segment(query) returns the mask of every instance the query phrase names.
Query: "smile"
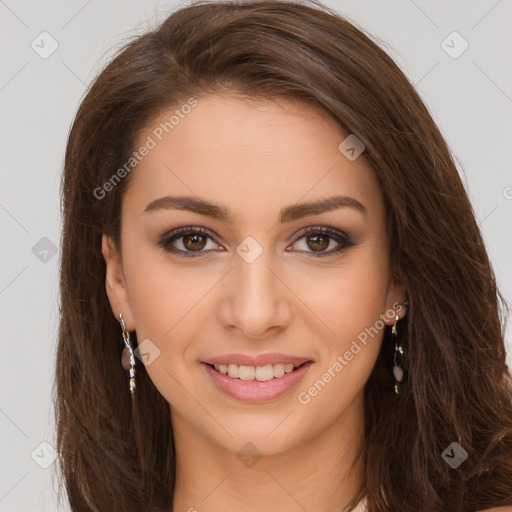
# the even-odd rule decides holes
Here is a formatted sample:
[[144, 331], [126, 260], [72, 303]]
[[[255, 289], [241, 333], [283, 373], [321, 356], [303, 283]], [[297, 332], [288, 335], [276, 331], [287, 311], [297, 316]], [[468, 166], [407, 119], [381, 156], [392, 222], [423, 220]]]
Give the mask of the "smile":
[[310, 360], [298, 365], [291, 363], [277, 363], [260, 366], [237, 365], [232, 363], [227, 365], [202, 362], [201, 365], [209, 376], [213, 385], [225, 395], [239, 401], [251, 403], [259, 403], [276, 399], [288, 393], [296, 387], [314, 363]]
[[249, 366], [233, 364], [225, 365], [211, 365], [216, 371], [231, 378], [247, 381], [255, 380], [260, 381], [268, 381], [275, 378], [279, 378], [297, 369], [301, 365], [295, 365], [291, 363], [286, 364], [279, 363], [275, 364], [270, 364], [263, 366]]

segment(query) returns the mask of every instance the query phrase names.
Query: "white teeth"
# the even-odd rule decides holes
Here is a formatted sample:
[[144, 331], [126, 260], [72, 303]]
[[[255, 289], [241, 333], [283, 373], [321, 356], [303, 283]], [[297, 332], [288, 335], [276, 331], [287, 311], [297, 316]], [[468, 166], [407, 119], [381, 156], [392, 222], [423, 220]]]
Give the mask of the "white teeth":
[[255, 372], [255, 367], [249, 366], [244, 366], [242, 365], [238, 367], [238, 378], [242, 380], [254, 380], [256, 371]]
[[289, 373], [293, 371], [295, 367], [292, 363], [287, 364], [278, 363], [259, 367], [232, 364], [226, 365], [214, 365], [215, 370], [232, 378], [237, 378], [243, 380], [250, 380], [267, 381], [276, 378], [282, 377], [285, 373]]
[[238, 373], [238, 369], [239, 369], [238, 365], [231, 364], [229, 365], [228, 366], [228, 373], [229, 377], [233, 378], [237, 378], [239, 377]]
[[261, 381], [266, 381], [270, 380], [274, 378], [274, 370], [273, 365], [270, 364], [263, 367], [256, 367], [255, 372], [255, 376], [256, 380]]
[[285, 365], [281, 363], [280, 363], [272, 365], [274, 366], [274, 377], [280, 377], [284, 375], [285, 373]]

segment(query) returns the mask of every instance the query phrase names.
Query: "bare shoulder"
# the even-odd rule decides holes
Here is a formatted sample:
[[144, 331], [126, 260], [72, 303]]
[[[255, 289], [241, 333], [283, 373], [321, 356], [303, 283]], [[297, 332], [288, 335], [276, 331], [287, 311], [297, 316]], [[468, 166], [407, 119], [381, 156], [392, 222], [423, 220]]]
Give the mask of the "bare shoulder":
[[512, 512], [512, 506], [505, 506], [503, 507], [496, 507], [491, 509], [487, 509], [482, 511], [477, 511], [480, 512]]

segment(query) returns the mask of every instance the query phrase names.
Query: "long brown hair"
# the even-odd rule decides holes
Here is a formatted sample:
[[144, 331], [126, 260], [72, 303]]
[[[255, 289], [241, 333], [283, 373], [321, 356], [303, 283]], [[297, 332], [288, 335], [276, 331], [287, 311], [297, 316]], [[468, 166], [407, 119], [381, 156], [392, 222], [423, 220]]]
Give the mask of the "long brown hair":
[[[118, 322], [113, 316], [105, 290], [105, 263], [101, 251], [101, 234], [109, 234], [120, 249], [120, 207], [122, 195], [136, 169], [100, 197], [97, 192], [131, 157], [138, 134], [157, 113], [213, 92], [257, 98], [295, 98], [320, 108], [365, 144], [365, 155], [378, 178], [388, 213], [392, 260], [405, 287], [410, 304], [407, 317], [398, 324], [405, 374], [398, 397], [393, 392], [391, 338], [386, 330], [377, 363], [365, 387], [365, 440], [360, 456], [365, 468], [364, 481], [352, 505], [367, 494], [369, 511], [474, 511], [512, 503], [512, 394], [504, 341], [507, 305], [499, 291], [471, 205], [447, 145], [413, 86], [383, 49], [337, 13], [313, 0], [310, 4], [273, 1], [201, 2], [173, 12], [159, 27], [130, 41], [98, 75], [81, 103], [69, 135], [61, 187], [63, 219], [60, 292], [61, 312], [56, 368], [55, 395], [59, 466], [72, 511], [114, 511], [171, 510], [175, 479], [174, 448], [169, 405], [154, 386], [143, 366], [138, 364], [136, 399], [132, 407], [126, 375], [120, 364], [122, 346]], [[468, 453], [468, 458], [455, 470], [443, 459], [442, 452], [455, 441]]]

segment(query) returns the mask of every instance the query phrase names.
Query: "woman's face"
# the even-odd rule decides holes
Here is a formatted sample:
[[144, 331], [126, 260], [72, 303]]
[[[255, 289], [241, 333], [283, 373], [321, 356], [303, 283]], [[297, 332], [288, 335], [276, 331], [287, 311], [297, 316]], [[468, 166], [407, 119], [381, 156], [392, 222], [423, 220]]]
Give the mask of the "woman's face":
[[404, 299], [402, 287], [391, 274], [384, 205], [378, 183], [363, 154], [338, 149], [347, 136], [327, 115], [305, 104], [286, 100], [258, 102], [210, 95], [199, 99], [195, 107], [180, 110], [179, 120], [166, 135], [161, 123], [168, 122], [175, 109], [164, 112], [141, 133], [135, 148], [150, 147], [137, 166], [122, 200], [122, 265], [104, 236], [103, 250], [107, 264], [107, 290], [115, 317], [122, 313], [129, 330], [135, 330], [148, 375], [170, 405], [174, 424], [179, 421], [183, 432], [194, 432], [234, 452], [250, 441], [263, 453], [279, 453], [336, 426], [354, 427], [362, 421], [363, 389], [377, 358], [385, 324], [393, 324], [392, 305]]

